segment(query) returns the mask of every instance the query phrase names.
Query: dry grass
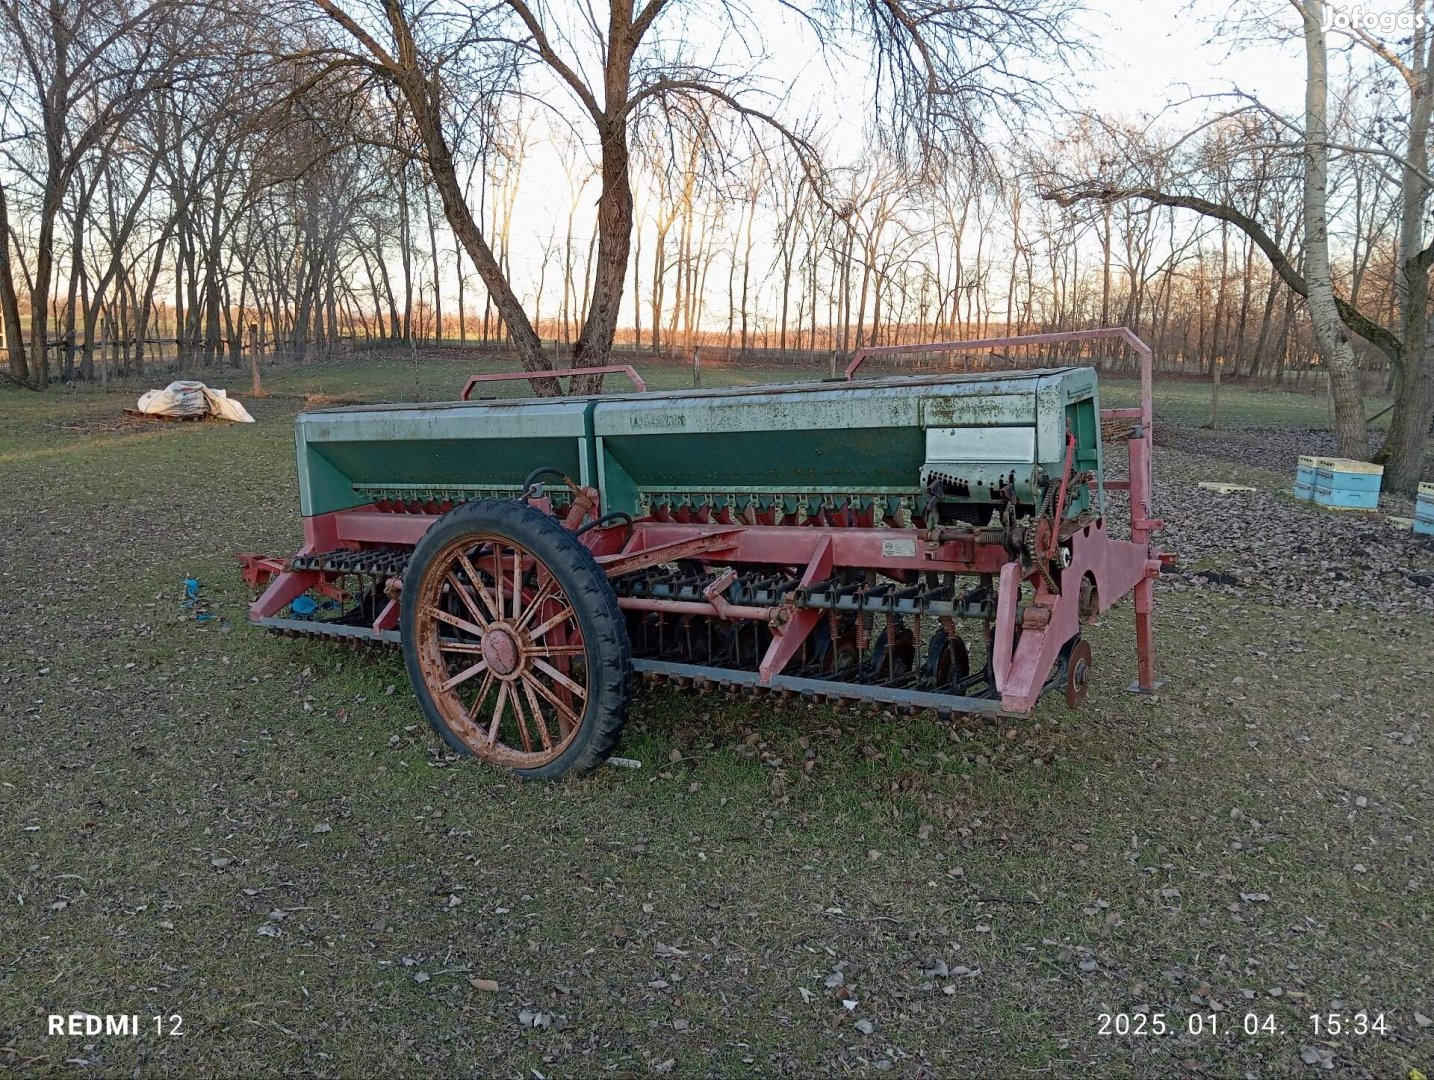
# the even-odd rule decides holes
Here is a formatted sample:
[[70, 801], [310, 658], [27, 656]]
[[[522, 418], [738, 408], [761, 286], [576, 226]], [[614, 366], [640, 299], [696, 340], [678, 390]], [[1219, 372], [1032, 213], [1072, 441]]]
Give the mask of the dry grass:
[[[1095, 631], [1096, 683], [1080, 715], [1052, 700], [1030, 723], [952, 729], [933, 720], [646, 693], [619, 752], [644, 764], [558, 785], [525, 784], [442, 756], [411, 701], [398, 657], [265, 637], [243, 625], [245, 594], [228, 552], [293, 549], [299, 531], [286, 400], [256, 403], [256, 426], [184, 425], [156, 431], [75, 434], [55, 425], [114, 411], [116, 398], [0, 394], [0, 469], [4, 469], [0, 754], [0, 1069], [18, 1073], [584, 1076], [669, 1071], [676, 1074], [1144, 1075], [1401, 1075], [1434, 1062], [1431, 975], [1431, 630], [1426, 617], [1265, 606], [1255, 590], [1161, 589], [1161, 666], [1171, 685], [1154, 701], [1121, 693], [1134, 668], [1128, 609], [1114, 610]], [[49, 1012], [184, 1014], [183, 1037], [46, 1038]], [[1311, 1013], [1384, 1013], [1386, 1034], [1315, 1038]], [[1165, 1012], [1172, 1035], [1099, 1036], [1100, 1012]], [[221, 624], [186, 621], [179, 603], [183, 576], [197, 575]], [[1158, 466], [1172, 485], [1205, 478], [1204, 460], [1162, 450]], [[1189, 1035], [1186, 1017], [1218, 1008], [1219, 1034]], [[1278, 1034], [1244, 1035], [1244, 1014], [1273, 1015]], [[1276, 489], [1286, 477], [1244, 469], [1241, 480]]]

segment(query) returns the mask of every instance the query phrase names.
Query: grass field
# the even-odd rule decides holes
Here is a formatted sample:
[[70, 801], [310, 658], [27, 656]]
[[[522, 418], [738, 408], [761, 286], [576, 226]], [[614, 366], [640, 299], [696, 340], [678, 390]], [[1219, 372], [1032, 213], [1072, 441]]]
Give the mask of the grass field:
[[[281, 397], [313, 395], [341, 400], [378, 401], [445, 400], [456, 396], [470, 373], [512, 371], [516, 363], [449, 343], [440, 348], [428, 347], [412, 352], [397, 347], [364, 351], [306, 363], [282, 363], [264, 368], [264, 390]], [[1330, 404], [1324, 392], [1254, 390], [1237, 383], [1227, 383], [1220, 392], [1219, 421], [1231, 427], [1323, 428], [1330, 423]], [[829, 369], [812, 358], [786, 366], [741, 366], [708, 358], [699, 375], [705, 386], [815, 380], [826, 377]], [[1211, 386], [1198, 378], [1161, 376], [1157, 404], [1162, 418], [1184, 425], [1205, 424], [1210, 416]], [[632, 360], [651, 390], [688, 389], [693, 385], [693, 369], [683, 361]], [[1138, 404], [1138, 384], [1128, 372], [1104, 376], [1101, 390], [1104, 405], [1124, 406]], [[250, 384], [250, 370], [242, 366], [217, 372], [196, 368], [188, 377], [201, 378], [243, 397]], [[145, 377], [126, 377], [125, 390], [132, 393], [179, 376], [151, 374]], [[1384, 413], [1372, 425], [1377, 429], [1388, 428], [1387, 398], [1370, 397], [1365, 401], [1370, 414]], [[523, 383], [485, 383], [477, 393], [505, 396], [517, 394]], [[619, 393], [629, 386], [624, 376], [611, 375], [604, 389]], [[889, 362], [885, 368], [868, 368], [870, 374], [890, 374], [904, 369]], [[618, 355], [613, 362], [629, 362], [630, 356]]]
[[[526, 784], [443, 755], [413, 703], [399, 656], [268, 637], [248, 629], [232, 551], [292, 552], [300, 539], [290, 424], [296, 397], [249, 401], [257, 425], [192, 424], [103, 430], [124, 403], [117, 394], [0, 392], [0, 739], [0, 1073], [104, 1075], [274, 1074], [542, 1076], [872, 1073], [930, 1076], [1404, 1075], [1434, 1071], [1434, 943], [1430, 623], [1359, 609], [1298, 611], [1211, 589], [1159, 589], [1161, 692], [1151, 700], [1122, 693], [1135, 670], [1129, 608], [1114, 609], [1094, 631], [1095, 686], [1079, 715], [1051, 699], [1027, 722], [991, 726], [647, 691], [617, 752], [643, 764], [557, 784]], [[1224, 390], [1231, 424], [1299, 428], [1323, 423], [1323, 399]], [[47, 1037], [48, 1014], [138, 1014], [141, 1036]], [[1204, 387], [1163, 393], [1160, 415], [1197, 423], [1209, 409]], [[194, 575], [221, 622], [195, 623], [181, 609], [182, 579]], [[1199, 472], [1196, 460], [1162, 450], [1157, 467], [1177, 485]], [[1102, 1014], [1126, 1014], [1144, 1034], [1101, 1034]], [[1278, 491], [1289, 477], [1247, 469], [1242, 475]], [[177, 1015], [183, 1034], [156, 1034], [153, 1018]], [[402, 396], [377, 377], [356, 396]], [[282, 394], [342, 390], [294, 382]], [[1357, 1032], [1359, 1011], [1383, 1020]]]

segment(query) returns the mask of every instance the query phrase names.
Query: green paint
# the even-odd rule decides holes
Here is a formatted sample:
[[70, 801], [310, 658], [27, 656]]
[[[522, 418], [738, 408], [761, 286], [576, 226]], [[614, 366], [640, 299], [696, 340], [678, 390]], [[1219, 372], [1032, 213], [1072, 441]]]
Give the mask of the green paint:
[[[603, 491], [603, 509], [638, 513], [645, 498], [776, 498], [832, 495], [924, 501], [921, 483], [929, 427], [971, 429], [971, 459], [963, 462], [959, 438], [952, 452], [960, 468], [942, 466], [970, 485], [970, 501], [989, 502], [991, 489], [1014, 470], [1022, 500], [1033, 499], [1035, 473], [1029, 454], [1020, 460], [994, 460], [981, 432], [991, 428], [1033, 430], [1036, 463], [1045, 475], [1061, 475], [1067, 423], [1080, 440], [1076, 468], [1101, 467], [1095, 373], [1086, 367], [997, 374], [938, 375], [820, 384], [786, 384], [582, 398], [485, 401], [345, 408], [302, 414], [298, 420], [301, 495], [305, 513], [320, 513], [368, 502], [363, 489], [406, 486], [463, 497], [477, 489], [510, 489], [538, 466], [552, 466]], [[1076, 511], [1088, 504], [1084, 489], [1072, 494]]]

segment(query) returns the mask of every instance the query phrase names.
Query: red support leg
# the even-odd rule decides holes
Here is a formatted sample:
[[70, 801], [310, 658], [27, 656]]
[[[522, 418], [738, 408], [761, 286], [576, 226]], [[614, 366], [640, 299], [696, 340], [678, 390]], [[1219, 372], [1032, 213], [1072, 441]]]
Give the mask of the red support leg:
[[275, 616], [293, 600], [319, 584], [322, 580], [322, 574], [310, 571], [288, 571], [274, 578], [265, 591], [250, 607], [249, 618], [254, 619]]
[[397, 629], [399, 625], [400, 606], [397, 601], [389, 599], [374, 622], [373, 628], [376, 632], [380, 632]]
[[998, 581], [998, 603], [992, 645], [992, 667], [996, 691], [1004, 690], [1012, 662], [1015, 626], [1021, 579], [1019, 562], [1008, 562], [1000, 570]]
[[1154, 597], [1153, 593], [1154, 579], [1159, 572], [1160, 562], [1155, 559], [1147, 563], [1145, 576], [1133, 587], [1138, 665], [1138, 679], [1127, 687], [1129, 693], [1153, 694], [1167, 681], [1155, 679], [1154, 662], [1155, 653], [1153, 619]]
[[[769, 684], [773, 676], [778, 675], [801, 648], [806, 639], [826, 615], [825, 611], [810, 609], [799, 609], [794, 611], [784, 626], [774, 628], [774, 637], [760, 663], [760, 678], [762, 683]], [[805, 586], [824, 580], [833, 573], [832, 545], [830, 537], [823, 537], [801, 578], [800, 585]]]
[[1134, 587], [1135, 620], [1138, 660], [1138, 679], [1131, 689], [1143, 693], [1153, 693], [1157, 688], [1154, 673], [1153, 584], [1151, 577], [1147, 575]]

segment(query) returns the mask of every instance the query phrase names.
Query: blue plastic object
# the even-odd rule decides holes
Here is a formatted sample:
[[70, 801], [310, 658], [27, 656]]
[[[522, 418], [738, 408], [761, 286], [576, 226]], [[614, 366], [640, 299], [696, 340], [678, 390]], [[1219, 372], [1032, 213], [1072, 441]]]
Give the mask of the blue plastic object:
[[1311, 455], [1301, 455], [1298, 460], [1297, 473], [1293, 493], [1295, 497], [1303, 500], [1312, 501], [1314, 496], [1314, 489], [1319, 459]]
[[1414, 532], [1423, 535], [1434, 536], [1434, 483], [1420, 483], [1418, 490], [1418, 495], [1415, 507], [1415, 520], [1412, 528]]
[[191, 614], [194, 621], [201, 622], [212, 621], [219, 618], [205, 610], [205, 603], [200, 594], [201, 584], [197, 578], [189, 577], [183, 580], [184, 597], [181, 603], [182, 607]]

